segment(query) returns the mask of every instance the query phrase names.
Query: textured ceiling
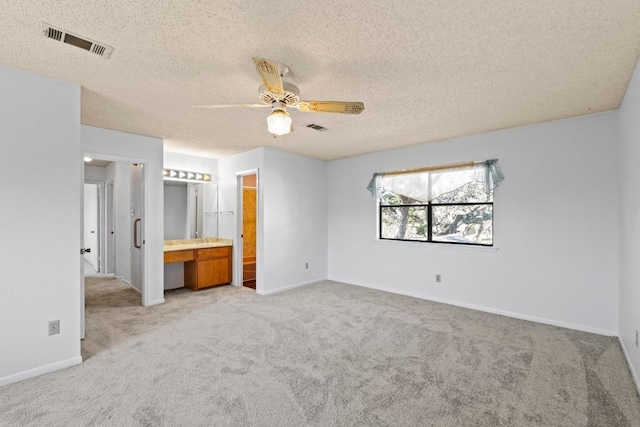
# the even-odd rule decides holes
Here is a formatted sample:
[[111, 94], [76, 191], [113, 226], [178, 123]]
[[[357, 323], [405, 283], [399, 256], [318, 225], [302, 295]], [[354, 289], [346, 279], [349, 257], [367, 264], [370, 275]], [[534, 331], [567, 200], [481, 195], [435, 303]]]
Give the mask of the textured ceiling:
[[[600, 0], [372, 1], [349, 2], [288, 0], [232, 2], [181, 0], [99, 1], [95, 0], [2, 1], [0, 17], [0, 63], [82, 85], [82, 124], [163, 138], [167, 150], [218, 158], [262, 146], [270, 146], [323, 159], [330, 159], [609, 110], [618, 108], [640, 53], [640, 2], [636, 0], [604, 1]], [[289, 80], [298, 86], [303, 100], [363, 101], [367, 109], [360, 115], [305, 113], [290, 109], [296, 131], [275, 140], [266, 130], [267, 109], [192, 109], [191, 104], [257, 103], [258, 78], [251, 57], [264, 57], [290, 66]], [[43, 37], [40, 28], [42, 21], [114, 47], [110, 60]], [[321, 132], [304, 127], [313, 122], [329, 129]]]

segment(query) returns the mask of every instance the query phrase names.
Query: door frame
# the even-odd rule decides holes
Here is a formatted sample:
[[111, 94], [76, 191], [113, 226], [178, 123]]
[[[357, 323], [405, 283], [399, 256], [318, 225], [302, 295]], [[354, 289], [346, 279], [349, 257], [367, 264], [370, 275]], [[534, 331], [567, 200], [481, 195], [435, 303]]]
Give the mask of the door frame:
[[103, 181], [93, 180], [85, 180], [84, 184], [92, 184], [97, 186], [97, 198], [98, 196], [97, 204], [98, 218], [97, 243], [98, 249], [97, 260], [98, 266], [97, 273], [103, 273], [104, 259], [104, 250], [105, 246], [104, 235], [105, 237], [104, 228], [105, 228], [104, 199], [105, 184]]
[[[94, 159], [132, 164], [135, 163], [144, 164], [142, 181], [143, 183], [143, 200], [144, 210], [142, 218], [143, 229], [142, 236], [147, 236], [151, 235], [151, 231], [149, 217], [151, 212], [150, 191], [149, 191], [151, 180], [148, 167], [149, 159], [129, 156], [108, 154], [84, 150], [80, 160], [82, 162], [81, 187], [83, 189], [84, 181], [84, 163], [82, 157], [90, 157]], [[148, 306], [153, 304], [150, 300], [151, 288], [150, 277], [151, 265], [149, 256], [147, 256], [144, 242], [142, 248], [142, 302], [142, 306]], [[84, 265], [82, 262], [80, 266], [81, 281], [80, 302], [81, 330], [81, 338], [85, 338], [85, 302], [84, 279]], [[80, 203], [81, 209], [81, 217], [83, 217], [84, 205], [84, 193], [82, 190]], [[80, 235], [83, 236], [83, 228], [81, 225], [80, 230]]]
[[242, 237], [243, 231], [243, 187], [242, 185], [243, 177], [249, 175], [256, 175], [256, 203], [257, 207], [256, 230], [256, 293], [263, 294], [264, 290], [262, 260], [263, 255], [262, 246], [262, 220], [263, 216], [262, 205], [262, 196], [260, 175], [259, 168], [236, 172], [236, 179], [237, 201], [236, 205], [237, 218], [236, 237], [234, 245], [234, 277], [233, 284], [236, 286], [243, 286], [243, 241]]
[[[104, 195], [105, 194], [104, 212], [105, 216], [104, 227], [104, 238], [105, 242], [104, 261], [105, 270], [104, 272], [108, 274], [113, 273], [115, 274], [115, 237], [109, 233], [109, 224], [114, 231], [115, 227], [115, 215], [114, 180], [105, 181]], [[110, 271], [109, 265], [113, 265], [113, 271]]]

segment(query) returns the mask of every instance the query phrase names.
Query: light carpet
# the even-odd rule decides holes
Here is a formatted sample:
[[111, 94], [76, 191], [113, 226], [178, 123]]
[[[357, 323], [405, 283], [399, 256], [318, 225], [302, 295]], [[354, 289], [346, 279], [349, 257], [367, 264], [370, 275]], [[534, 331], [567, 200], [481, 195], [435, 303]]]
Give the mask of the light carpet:
[[140, 295], [115, 279], [86, 278], [87, 337], [82, 346], [84, 364], [0, 388], [0, 426], [142, 425], [147, 426], [504, 426], [640, 426], [640, 402], [617, 339], [535, 323], [328, 281], [269, 296], [260, 296], [248, 288], [227, 286], [196, 292], [181, 289], [166, 292], [166, 304], [147, 308], [140, 307]]

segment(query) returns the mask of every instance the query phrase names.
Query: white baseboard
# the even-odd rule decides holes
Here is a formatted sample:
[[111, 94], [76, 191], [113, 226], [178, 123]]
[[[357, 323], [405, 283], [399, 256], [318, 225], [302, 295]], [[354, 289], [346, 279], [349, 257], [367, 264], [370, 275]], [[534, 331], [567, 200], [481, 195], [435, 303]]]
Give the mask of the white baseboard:
[[34, 377], [69, 367], [82, 363], [82, 356], [78, 356], [73, 358], [57, 362], [47, 365], [21, 372], [0, 378], [0, 386], [3, 386], [21, 381]]
[[323, 281], [328, 280], [325, 278], [318, 278], [320, 279], [315, 279], [308, 281], [282, 287], [265, 291], [255, 291], [261, 295], [269, 295], [277, 293], [300, 287], [305, 286]]
[[623, 340], [619, 338], [618, 339], [628, 366], [635, 384], [638, 393], [640, 396], [640, 381], [629, 356], [629, 354], [627, 350]]
[[[116, 276], [117, 279], [128, 285], [128, 286], [139, 294], [142, 295], [142, 291], [138, 289], [134, 286], [122, 276]], [[160, 304], [165, 303], [165, 298], [155, 300], [151, 301], [147, 304], [142, 304], [146, 307]]]
[[451, 305], [505, 316], [534, 322], [597, 334], [607, 336], [617, 336], [617, 331], [605, 329], [595, 328], [588, 326], [527, 315], [498, 309], [446, 299], [428, 296], [410, 292], [401, 291], [389, 288], [358, 283], [337, 279], [328, 279], [330, 280], [347, 284], [388, 292]]

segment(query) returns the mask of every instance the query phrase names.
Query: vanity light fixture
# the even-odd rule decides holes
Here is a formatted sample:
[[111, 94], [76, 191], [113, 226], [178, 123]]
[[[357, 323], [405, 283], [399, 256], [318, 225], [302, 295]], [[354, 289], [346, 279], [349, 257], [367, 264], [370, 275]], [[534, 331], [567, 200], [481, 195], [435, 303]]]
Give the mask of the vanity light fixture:
[[163, 169], [163, 176], [164, 180], [177, 181], [190, 182], [203, 183], [207, 183], [211, 182], [211, 175], [203, 173], [185, 171], [174, 169]]
[[92, 161], [93, 159], [90, 157], [85, 157], [83, 158], [84, 162], [88, 163]]

